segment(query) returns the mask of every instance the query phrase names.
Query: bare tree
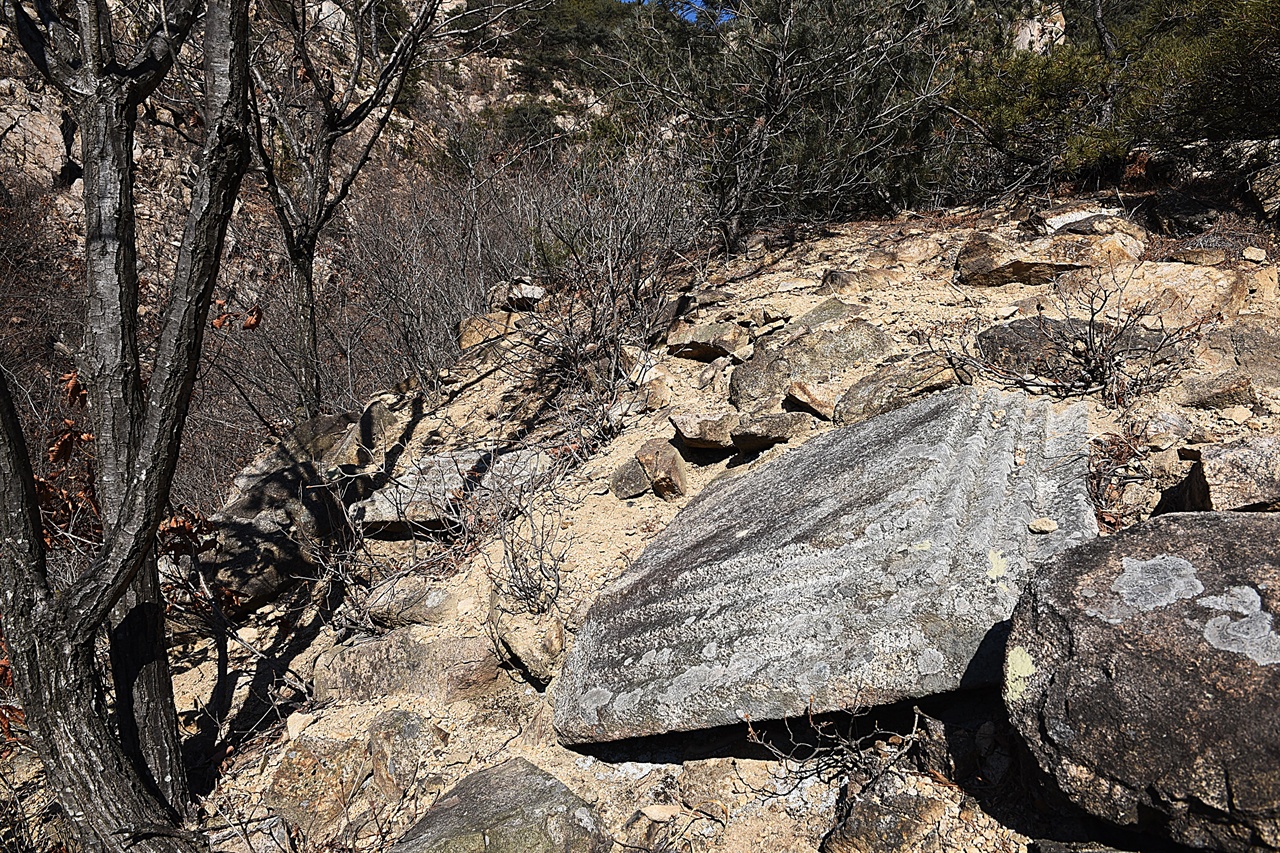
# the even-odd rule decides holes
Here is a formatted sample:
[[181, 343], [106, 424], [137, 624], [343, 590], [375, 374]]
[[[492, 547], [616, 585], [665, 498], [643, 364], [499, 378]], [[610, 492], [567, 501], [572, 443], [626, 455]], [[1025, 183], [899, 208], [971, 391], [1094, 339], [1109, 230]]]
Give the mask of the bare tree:
[[255, 152], [268, 196], [282, 231], [289, 268], [295, 336], [292, 365], [299, 391], [299, 408], [308, 416], [319, 414], [322, 399], [314, 270], [318, 240], [348, 196], [394, 112], [425, 44], [461, 43], [465, 36], [483, 31], [529, 2], [470, 10], [468, 15], [455, 18], [444, 15], [442, 0], [421, 0], [410, 18], [404, 20], [400, 5], [384, 0], [343, 0], [326, 8], [308, 0], [284, 0], [268, 5], [252, 59]]
[[[88, 850], [195, 851], [200, 847], [184, 826], [190, 800], [180, 753], [155, 555], [156, 534], [167, 504], [228, 221], [248, 160], [248, 0], [174, 0], [146, 26], [139, 44], [129, 44], [124, 34], [138, 32], [138, 20], [124, 22], [121, 6], [102, 0], [81, 0], [62, 8], [36, 0], [34, 18], [20, 0], [2, 0], [0, 9], [33, 65], [65, 98], [80, 125], [84, 166], [86, 301], [85, 331], [78, 360], [95, 427], [99, 500], [103, 532], [85, 569], [67, 586], [54, 581], [26, 443], [5, 377], [0, 370], [0, 568], [6, 636], [12, 652], [16, 687], [53, 788]], [[139, 289], [134, 203], [134, 133], [138, 108], [165, 79], [199, 18], [203, 17], [204, 136], [165, 314], [150, 366], [140, 359], [138, 312]], [[95, 662], [95, 642], [105, 627], [108, 636], [115, 704], [114, 727], [104, 704], [104, 687]]]

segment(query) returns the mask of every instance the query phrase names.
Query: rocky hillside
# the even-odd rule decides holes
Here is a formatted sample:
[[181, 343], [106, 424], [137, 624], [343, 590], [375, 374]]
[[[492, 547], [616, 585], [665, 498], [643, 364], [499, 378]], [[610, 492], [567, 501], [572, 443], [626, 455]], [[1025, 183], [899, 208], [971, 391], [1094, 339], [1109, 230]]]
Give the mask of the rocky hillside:
[[[992, 211], [963, 210], [847, 224], [787, 245], [769, 242], [673, 293], [653, 347], [622, 351], [631, 384], [590, 412], [572, 411], [551, 386], [545, 334], [557, 301], [527, 284], [497, 295], [496, 312], [463, 323], [464, 357], [440, 395], [392, 389], [356, 412], [306, 423], [245, 468], [202, 547], [169, 549], [178, 698], [218, 850], [780, 851], [1152, 849], [1167, 841], [1222, 850], [1280, 848], [1280, 719], [1270, 698], [1280, 686], [1275, 515], [1280, 496], [1280, 309], [1274, 246], [1265, 230], [1229, 216], [1179, 227], [1168, 208], [1108, 198]], [[35, 779], [35, 760], [17, 751], [8, 760], [18, 779]]]

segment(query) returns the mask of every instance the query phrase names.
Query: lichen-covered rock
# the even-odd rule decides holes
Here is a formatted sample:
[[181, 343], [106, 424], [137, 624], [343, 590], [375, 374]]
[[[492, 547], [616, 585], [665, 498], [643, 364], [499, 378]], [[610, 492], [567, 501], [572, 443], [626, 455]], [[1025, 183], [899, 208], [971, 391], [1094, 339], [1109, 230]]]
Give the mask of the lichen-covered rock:
[[649, 490], [652, 484], [644, 467], [638, 459], [633, 456], [622, 463], [615, 471], [610, 479], [610, 490], [619, 499], [626, 500], [640, 496]]
[[[1059, 408], [1018, 393], [961, 389], [937, 394], [851, 428], [827, 433], [743, 476], [708, 486], [648, 547], [639, 560], [589, 611], [554, 688], [556, 729], [566, 743], [594, 742], [769, 719], [883, 703], [999, 680], [999, 625], [1013, 609], [1028, 563], [1097, 534], [1087, 490], [1087, 431], [1084, 405]], [[1060, 522], [1056, 533], [1032, 537], [1026, 524], [1045, 515]]]
[[1074, 801], [1093, 814], [1117, 823], [1159, 832], [1194, 847], [1238, 851], [1280, 848], [1280, 708], [1280, 637], [1273, 615], [1280, 610], [1280, 517], [1269, 514], [1197, 513], [1161, 516], [1112, 536], [1082, 545], [1041, 564], [1014, 615], [1005, 668], [1004, 694], [1012, 719], [1040, 763]]
[[593, 808], [559, 781], [525, 759], [515, 757], [495, 767], [471, 774], [443, 796], [401, 840], [389, 849], [390, 853], [562, 853], [607, 853], [614, 845]]
[[959, 380], [955, 372], [943, 356], [931, 353], [923, 353], [916, 357], [890, 364], [885, 364], [851, 386], [837, 400], [833, 414], [834, 422], [842, 426], [848, 426], [906, 405], [918, 397], [957, 385]]
[[340, 832], [352, 799], [360, 785], [368, 776], [372, 768], [366, 744], [359, 740], [341, 741], [309, 736], [304, 734], [290, 743], [273, 775], [265, 796], [265, 803], [314, 843], [322, 843], [333, 839]]
[[888, 337], [879, 329], [856, 316], [858, 312], [839, 300], [831, 298], [773, 335], [758, 342], [753, 357], [735, 369], [730, 381], [729, 398], [734, 406], [745, 411], [768, 409], [780, 404], [790, 385], [796, 382], [817, 385], [837, 381], [866, 360], [879, 357], [889, 345]]

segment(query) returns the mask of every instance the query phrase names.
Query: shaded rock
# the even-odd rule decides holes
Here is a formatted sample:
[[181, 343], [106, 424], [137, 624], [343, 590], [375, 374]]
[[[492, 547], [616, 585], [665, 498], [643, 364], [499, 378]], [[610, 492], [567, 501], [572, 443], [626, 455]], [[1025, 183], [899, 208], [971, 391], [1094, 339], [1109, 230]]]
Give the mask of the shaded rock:
[[559, 781], [523, 758], [513, 758], [495, 767], [469, 775], [433, 805], [401, 841], [388, 849], [393, 853], [462, 853], [472, 851], [487, 853], [608, 853], [614, 843], [604, 830], [602, 822], [588, 803], [575, 795]]
[[1048, 235], [1071, 228], [1079, 223], [1086, 223], [1100, 218], [1105, 219], [1122, 218], [1123, 210], [1117, 208], [1104, 206], [1092, 201], [1080, 200], [1069, 202], [1034, 212], [1020, 222], [1020, 229], [1033, 234]]
[[337, 416], [322, 416], [304, 423], [263, 453], [235, 477], [229, 501], [210, 519], [216, 530], [215, 549], [201, 568], [212, 577], [213, 586], [224, 593], [232, 616], [252, 611], [275, 597], [313, 564], [308, 543], [318, 543], [345, 530], [343, 506], [320, 474], [320, 460], [338, 444], [359, 416], [351, 413]]
[[498, 606], [495, 599], [490, 611], [490, 625], [499, 644], [500, 654], [531, 684], [540, 690], [545, 688], [559, 671], [565, 649], [564, 621], [555, 613], [535, 614], [509, 611]]
[[737, 427], [732, 430], [731, 435], [734, 446], [740, 451], [746, 453], [756, 453], [778, 444], [785, 443], [808, 434], [814, 426], [814, 417], [806, 412], [785, 412], [781, 413], [751, 415], [741, 419]]
[[1280, 390], [1280, 326], [1275, 318], [1246, 316], [1211, 331], [1207, 338], [1210, 356], [1216, 359], [1221, 368], [1235, 370], [1251, 379], [1253, 386]]
[[456, 596], [439, 581], [416, 574], [408, 574], [381, 582], [370, 590], [365, 610], [374, 622], [388, 626], [399, 626], [411, 624], [440, 624], [452, 617], [456, 611]]
[[647, 472], [641, 462], [633, 456], [620, 465], [615, 471], [610, 480], [610, 489], [616, 497], [622, 500], [627, 500], [640, 496], [649, 490], [652, 484]]
[[946, 815], [946, 805], [943, 801], [908, 791], [887, 791], [883, 793], [870, 792], [853, 800], [844, 820], [823, 840], [820, 853], [897, 853], [902, 850], [911, 853], [941, 853], [948, 848], [940, 825]]
[[915, 398], [959, 384], [957, 376], [943, 356], [931, 353], [923, 353], [909, 359], [882, 365], [870, 374], [852, 385], [839, 398], [833, 412], [833, 421], [842, 426], [847, 426], [904, 406]]
[[1146, 201], [1142, 208], [1142, 212], [1150, 223], [1152, 229], [1169, 236], [1184, 237], [1202, 233], [1210, 228], [1218, 220], [1219, 212], [1189, 195], [1173, 190], [1161, 190]]
[[640, 463], [656, 494], [665, 500], [671, 500], [685, 495], [687, 478], [685, 464], [678, 451], [670, 442], [663, 439], [653, 439], [648, 441], [636, 452], [635, 457]]
[[477, 501], [486, 506], [499, 509], [513, 502], [513, 497], [539, 487], [552, 468], [552, 459], [540, 450], [521, 449], [499, 454], [491, 451], [463, 450], [420, 457], [401, 467], [387, 484], [366, 499], [355, 503], [347, 510], [351, 520], [362, 525], [366, 533], [405, 533], [445, 529], [458, 521], [460, 505], [468, 501]]
[[464, 350], [497, 340], [510, 334], [518, 329], [522, 315], [514, 311], [499, 311], [463, 319], [459, 325], [459, 347]]
[[794, 381], [787, 386], [783, 405], [792, 410], [798, 409], [810, 412], [824, 420], [832, 420], [841, 389], [833, 383], [812, 383], [801, 381]]
[[1280, 439], [1270, 436], [1256, 436], [1225, 444], [1201, 446], [1195, 451], [1199, 458], [1189, 471], [1185, 480], [1165, 491], [1156, 512], [1160, 514], [1168, 512], [1248, 510], [1253, 511], [1272, 511], [1280, 507]]
[[1181, 263], [1205, 266], [1218, 266], [1226, 261], [1226, 251], [1219, 248], [1186, 247], [1175, 251], [1169, 256], [1169, 260]]
[[904, 269], [865, 268], [857, 270], [828, 269], [823, 272], [820, 292], [841, 295], [850, 295], [877, 291], [904, 283], [910, 277]]
[[[966, 389], [936, 394], [862, 424], [820, 436], [743, 476], [719, 480], [700, 494], [648, 547], [631, 569], [592, 605], [555, 687], [555, 727], [566, 743], [594, 742], [767, 719], [879, 704], [999, 680], [999, 622], [1009, 617], [1029, 562], [1097, 534], [1087, 490], [1087, 429], [1084, 405], [1056, 409], [1022, 394]], [[1027, 522], [1044, 515], [1058, 520], [1060, 530], [1032, 538]]]
[[703, 449], [730, 449], [733, 445], [731, 434], [732, 430], [737, 427], [741, 416], [736, 412], [729, 412], [718, 415], [686, 412], [672, 415], [670, 419], [682, 442], [688, 447]]
[[1259, 401], [1249, 376], [1231, 372], [1226, 372], [1208, 376], [1187, 378], [1182, 384], [1179, 396], [1179, 404], [1190, 407], [1204, 409], [1220, 409], [1238, 405], [1253, 406]]
[[1232, 852], [1280, 847], [1280, 778], [1275, 769], [1280, 750], [1280, 705], [1271, 700], [1280, 688], [1280, 638], [1272, 617], [1280, 606], [1280, 561], [1274, 545], [1280, 535], [1280, 517], [1267, 514], [1202, 513], [1163, 516], [1071, 550], [1041, 564], [1014, 614], [1005, 668], [1005, 697], [1012, 719], [1041, 765], [1075, 802], [1093, 814], [1116, 823], [1164, 834], [1183, 844]]
[[732, 355], [743, 349], [750, 343], [747, 331], [735, 323], [724, 322], [696, 325], [682, 322], [676, 324], [668, 334], [667, 342], [669, 354], [684, 358], [708, 362], [724, 356]]
[[[1096, 387], [1106, 379], [1101, 372], [1091, 372], [1094, 359], [1109, 348], [1119, 357], [1123, 352], [1125, 368], [1134, 369], [1142, 365], [1155, 364], [1178, 355], [1174, 347], [1166, 345], [1164, 334], [1133, 327], [1122, 332], [1104, 321], [1097, 321], [1091, 326], [1083, 320], [1061, 320], [1039, 316], [988, 327], [977, 336], [977, 352], [984, 362], [1016, 378], [1035, 378], [1057, 386]], [[1090, 351], [1088, 341], [1093, 341], [1094, 351]]]
[[425, 707], [436, 708], [487, 690], [498, 677], [498, 662], [491, 643], [487, 637], [453, 638], [434, 640], [431, 633], [421, 626], [411, 625], [356, 644], [339, 646], [318, 657], [313, 675], [314, 697], [317, 701], [337, 700], [364, 701], [390, 695], [408, 695], [422, 697]]
[[1097, 212], [1079, 219], [1074, 219], [1059, 226], [1053, 233], [1058, 234], [1072, 234], [1102, 236], [1122, 234], [1128, 236], [1141, 243], [1145, 243], [1149, 236], [1148, 232], [1140, 225], [1114, 212]]
[[1266, 216], [1270, 218], [1276, 218], [1280, 213], [1280, 164], [1263, 167], [1251, 177], [1249, 184], [1251, 192]]
[[956, 264], [960, 284], [984, 287], [999, 286], [1015, 282], [1031, 285], [1045, 284], [1065, 272], [1079, 268], [1078, 264], [1056, 262], [1047, 258], [1028, 256], [1017, 247], [991, 234], [979, 232], [972, 235], [961, 249]]
[[815, 385], [837, 382], [867, 359], [879, 357], [890, 344], [887, 336], [874, 326], [853, 316], [844, 304], [836, 300], [829, 300], [790, 324], [784, 330], [758, 344], [754, 356], [734, 370], [729, 387], [729, 401], [741, 410], [754, 410], [780, 402], [793, 382]]
[[265, 796], [266, 804], [315, 844], [334, 839], [342, 829], [350, 805], [360, 785], [369, 776], [371, 765], [366, 745], [363, 741], [341, 741], [303, 735], [291, 741], [273, 774]]
[[368, 747], [373, 785], [390, 801], [398, 801], [413, 789], [418, 773], [425, 761], [444, 744], [441, 738], [442, 731], [421, 715], [408, 710], [394, 709], [379, 713], [370, 723], [368, 731]]
[[527, 282], [514, 282], [507, 288], [506, 297], [506, 305], [509, 310], [519, 312], [525, 312], [533, 310], [546, 296], [546, 288]]

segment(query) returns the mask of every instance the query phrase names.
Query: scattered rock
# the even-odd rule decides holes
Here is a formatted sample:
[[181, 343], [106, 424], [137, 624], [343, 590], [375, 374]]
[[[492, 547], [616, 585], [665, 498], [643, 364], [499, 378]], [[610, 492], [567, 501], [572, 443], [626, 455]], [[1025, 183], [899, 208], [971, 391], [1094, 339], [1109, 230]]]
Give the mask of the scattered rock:
[[818, 384], [801, 381], [794, 381], [787, 386], [783, 405], [793, 409], [800, 409], [810, 412], [824, 420], [832, 421], [840, 392], [839, 386], [829, 383]]
[[1226, 260], [1226, 251], [1219, 248], [1209, 248], [1189, 247], [1177, 250], [1169, 256], [1170, 260], [1181, 263], [1204, 266], [1217, 266], [1223, 264]]
[[685, 494], [687, 486], [687, 477], [685, 464], [677, 449], [668, 441], [661, 439], [652, 439], [644, 444], [635, 454], [655, 493], [665, 500], [672, 500]]
[[565, 648], [564, 621], [555, 613], [535, 614], [515, 612], [496, 606], [496, 599], [490, 611], [490, 623], [503, 655], [528, 681], [540, 690], [545, 688], [559, 671]]
[[1258, 399], [1249, 376], [1230, 371], [1206, 376], [1189, 378], [1183, 381], [1179, 397], [1180, 405], [1202, 409], [1223, 409], [1235, 406], [1247, 406], [1251, 407], [1257, 403]]
[[1237, 425], [1244, 425], [1253, 415], [1251, 407], [1238, 405], [1229, 407], [1220, 411], [1219, 415]]
[[527, 282], [512, 283], [507, 290], [506, 297], [507, 308], [511, 311], [518, 312], [527, 312], [533, 310], [546, 296], [546, 288]]
[[908, 278], [907, 272], [901, 269], [866, 268], [854, 271], [831, 269], [825, 270], [822, 276], [821, 293], [839, 295], [852, 295], [870, 292], [877, 292], [887, 288], [903, 284]]
[[1005, 696], [1011, 717], [1039, 762], [1075, 802], [1093, 814], [1116, 823], [1166, 834], [1181, 844], [1227, 851], [1274, 849], [1280, 844], [1280, 776], [1275, 771], [1275, 756], [1280, 753], [1280, 706], [1270, 700], [1280, 689], [1280, 639], [1272, 616], [1280, 606], [1280, 564], [1274, 547], [1280, 532], [1280, 517], [1263, 514], [1202, 513], [1163, 516], [1071, 550], [1041, 564], [1014, 615], [1005, 668]]
[[289, 715], [286, 721], [286, 733], [289, 740], [296, 740], [306, 728], [310, 726], [316, 719], [316, 714], [298, 711]]
[[921, 353], [909, 359], [881, 365], [869, 375], [855, 383], [844, 392], [836, 403], [832, 419], [841, 426], [848, 426], [901, 407], [917, 398], [958, 384], [958, 378], [944, 356], [931, 353]]
[[441, 731], [419, 714], [404, 709], [394, 709], [379, 713], [370, 723], [368, 731], [368, 747], [373, 785], [390, 801], [397, 802], [413, 789], [419, 771], [432, 751], [444, 745], [439, 735]]
[[837, 384], [851, 371], [870, 358], [878, 357], [890, 344], [883, 332], [865, 321], [853, 317], [846, 305], [834, 299], [829, 300], [787, 326], [783, 331], [758, 344], [753, 357], [735, 369], [730, 381], [729, 396], [731, 404], [744, 411], [764, 410], [781, 403], [791, 384], [797, 382], [814, 386], [831, 383]]
[[456, 595], [438, 580], [425, 577], [419, 574], [408, 574], [388, 579], [371, 588], [365, 607], [367, 613], [374, 622], [386, 626], [399, 626], [413, 624], [429, 625], [442, 623], [454, 615], [456, 611]]
[[[566, 743], [593, 742], [723, 725], [865, 706], [999, 680], [999, 624], [1011, 612], [1029, 562], [1097, 534], [1086, 486], [1088, 432], [1083, 404], [1058, 409], [1022, 394], [965, 389], [937, 394], [856, 426], [823, 435], [745, 475], [722, 480], [703, 491], [648, 547], [631, 569], [590, 608], [555, 687], [555, 726]], [[1057, 533], [1032, 537], [1026, 530], [1031, 519], [1049, 515], [1062, 525]]]
[[845, 817], [823, 842], [820, 853], [896, 853], [903, 850], [912, 853], [941, 853], [948, 849], [941, 825], [947, 810], [944, 801], [905, 791], [879, 793], [871, 792], [853, 799]]
[[616, 497], [622, 500], [628, 500], [639, 496], [647, 492], [652, 485], [647, 472], [639, 460], [633, 456], [621, 464], [615, 471], [610, 480], [610, 489]]
[[1175, 237], [1185, 237], [1199, 234], [1209, 229], [1218, 219], [1218, 212], [1193, 197], [1174, 190], [1162, 190], [1148, 200], [1144, 206], [1143, 211], [1153, 228], [1163, 234]]
[[1222, 369], [1237, 370], [1241, 374], [1250, 378], [1255, 386], [1263, 388], [1280, 389], [1280, 327], [1275, 318], [1246, 316], [1236, 318], [1231, 324], [1222, 326], [1210, 332], [1207, 341], [1212, 356], [1216, 356]]
[[1265, 263], [1267, 260], [1267, 254], [1264, 249], [1254, 246], [1249, 246], [1242, 250], [1242, 256], [1244, 260], [1256, 263]]
[[742, 418], [737, 426], [730, 432], [734, 446], [743, 453], [757, 453], [775, 445], [788, 442], [806, 435], [813, 429], [814, 417], [806, 412], [785, 412], [779, 413], [750, 415]]
[[982, 287], [999, 286], [1015, 282], [1031, 285], [1045, 284], [1065, 272], [1079, 268], [1078, 264], [1060, 263], [1048, 259], [1027, 256], [1013, 245], [991, 234], [976, 231], [961, 249], [956, 264], [960, 284]]
[[505, 337], [518, 329], [522, 314], [512, 311], [499, 311], [463, 319], [459, 325], [459, 348], [465, 350]]
[[1265, 167], [1256, 172], [1250, 180], [1250, 189], [1266, 216], [1273, 219], [1280, 215], [1280, 164]]
[[1200, 446], [1195, 452], [1198, 457], [1183, 481], [1166, 489], [1157, 513], [1197, 511], [1273, 511], [1280, 507], [1280, 439], [1272, 436], [1252, 436], [1231, 443]]
[[[1033, 234], [1048, 235], [1067, 229], [1079, 223], [1087, 223], [1100, 218], [1107, 220], [1122, 219], [1123, 209], [1102, 206], [1087, 200], [1080, 200], [1066, 203], [1032, 213], [1021, 221], [1020, 226], [1022, 230]], [[1140, 227], [1129, 222], [1135, 228]]]
[[750, 344], [747, 331], [735, 323], [726, 322], [697, 325], [681, 322], [675, 325], [669, 333], [667, 341], [669, 354], [698, 361], [711, 362], [721, 357], [734, 355]]
[[216, 529], [216, 547], [202, 569], [212, 576], [214, 587], [227, 593], [232, 617], [253, 611], [276, 596], [312, 565], [311, 554], [304, 544], [329, 538], [345, 528], [342, 506], [333, 490], [329, 489], [320, 472], [320, 460], [340, 441], [359, 416], [353, 413], [336, 416], [322, 416], [302, 424], [235, 476], [230, 500], [210, 519]]
[[411, 625], [356, 644], [339, 646], [324, 653], [317, 660], [313, 676], [313, 696], [318, 701], [336, 700], [363, 701], [394, 695], [421, 696], [425, 708], [442, 708], [452, 702], [487, 690], [498, 677], [498, 662], [488, 637], [469, 637], [438, 639], [424, 627]]
[[601, 819], [587, 803], [554, 778], [523, 758], [513, 758], [495, 767], [469, 775], [431, 807], [401, 841], [389, 849], [391, 853], [460, 853], [473, 850], [488, 853], [608, 853], [614, 843], [604, 830]]
[[365, 743], [357, 740], [339, 741], [302, 734], [287, 747], [273, 775], [265, 796], [266, 804], [315, 844], [333, 840], [340, 832], [357, 789], [370, 773], [371, 765]]
[[728, 450], [733, 447], [731, 432], [739, 425], [740, 417], [737, 412], [729, 412], [718, 415], [686, 412], [672, 415], [670, 419], [684, 445], [692, 448]]

